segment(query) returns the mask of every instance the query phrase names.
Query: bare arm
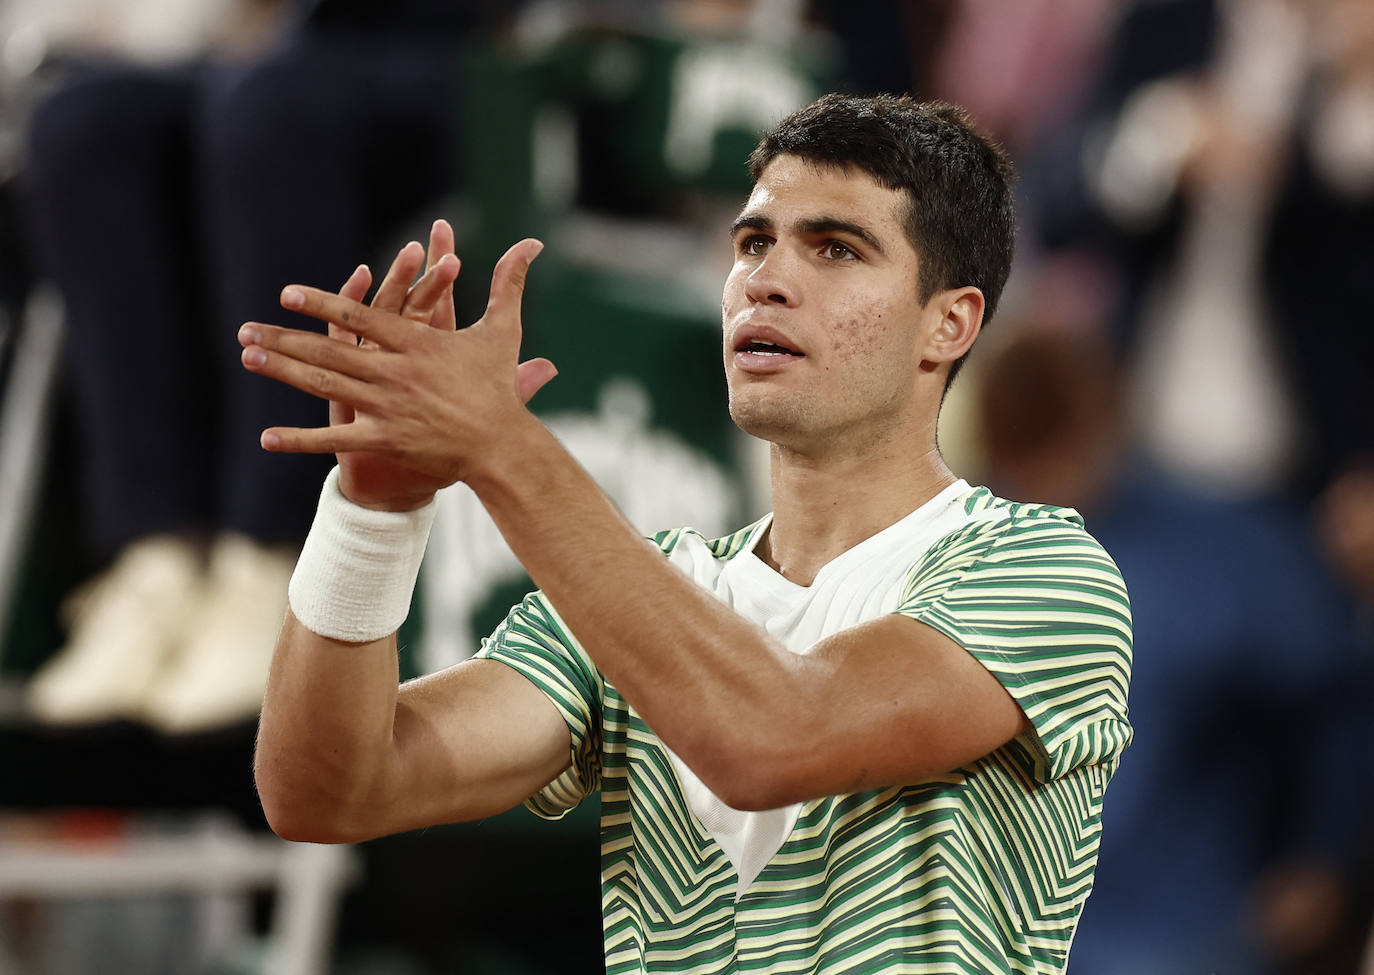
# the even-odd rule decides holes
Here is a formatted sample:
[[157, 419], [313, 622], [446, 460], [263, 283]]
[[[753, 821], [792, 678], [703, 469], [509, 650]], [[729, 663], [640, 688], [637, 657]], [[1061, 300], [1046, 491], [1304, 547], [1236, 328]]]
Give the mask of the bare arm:
[[973, 762], [1030, 727], [1024, 713], [994, 676], [952, 639], [912, 619], [891, 615], [833, 634], [806, 655], [796, 655], [682, 574], [629, 526], [589, 478], [540, 425], [532, 424], [523, 435], [507, 431], [504, 451], [494, 452], [469, 479], [519, 558], [606, 675], [663, 740], [728, 804], [743, 809], [767, 809], [810, 798], [926, 779]]
[[258, 342], [267, 353], [257, 370], [320, 396], [320, 382], [383, 418], [376, 428], [276, 429], [264, 435], [273, 449], [292, 451], [384, 451], [408, 466], [441, 479], [463, 479], [476, 491], [516, 553], [607, 677], [674, 751], [725, 801], [740, 808], [768, 808], [815, 796], [923, 779], [969, 763], [1008, 741], [1027, 726], [1024, 714], [995, 678], [950, 639], [914, 621], [893, 616], [830, 637], [806, 657], [793, 654], [683, 576], [627, 524], [600, 490], [525, 407], [518, 353], [520, 292], [537, 245], [529, 240], [513, 247], [497, 266], [487, 313], [474, 328], [451, 335], [416, 329], [340, 296], [299, 288], [291, 308], [351, 327], [380, 346], [385, 359], [322, 361], [317, 344], [285, 330], [265, 330]]
[[[502, 665], [476, 660], [399, 687], [396, 635], [367, 644], [344, 643], [313, 633], [289, 614], [273, 661], [259, 731], [255, 775], [263, 807], [274, 830], [286, 838], [320, 842], [353, 841], [436, 823], [481, 817], [508, 809], [537, 791], [569, 764], [569, 731], [553, 705], [526, 680]], [[438, 221], [431, 237], [427, 274], [413, 287], [409, 286], [425, 255], [415, 243], [402, 250], [373, 299], [373, 307], [395, 311], [413, 327], [453, 332], [452, 283], [458, 269], [448, 225]], [[424, 504], [447, 482], [400, 464], [382, 452], [354, 451], [340, 453], [341, 487], [352, 500], [372, 506], [402, 508]], [[309, 335], [323, 354], [375, 359], [381, 351], [339, 324], [331, 322], [329, 338]], [[373, 419], [352, 403], [331, 399], [331, 427], [367, 426]], [[339, 292], [352, 301], [366, 295], [371, 276], [361, 267]], [[526, 386], [529, 396], [539, 384], [532, 380]], [[251, 344], [243, 357], [251, 369]]]
[[399, 687], [395, 636], [369, 644], [343, 644], [315, 634], [289, 616], [274, 659], [260, 727], [254, 774], [270, 825], [285, 838], [316, 842], [351, 842], [423, 826], [484, 817], [513, 807], [543, 787], [570, 764], [569, 732], [560, 715], [542, 692], [505, 665], [476, 659]]

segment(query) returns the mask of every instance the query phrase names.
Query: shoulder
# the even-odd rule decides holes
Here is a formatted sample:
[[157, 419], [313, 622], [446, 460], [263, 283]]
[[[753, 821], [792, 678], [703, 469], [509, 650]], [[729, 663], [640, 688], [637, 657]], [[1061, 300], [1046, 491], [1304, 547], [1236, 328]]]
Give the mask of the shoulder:
[[1057, 564], [1090, 566], [1095, 565], [1119, 575], [1114, 562], [1100, 543], [1089, 532], [1082, 517], [1075, 509], [1050, 504], [1019, 502], [998, 497], [983, 486], [971, 490], [962, 503], [968, 519], [931, 546], [916, 570], [954, 563], [968, 565], [975, 563], [1038, 562], [1047, 567]]
[[689, 555], [695, 555], [721, 561], [727, 561], [751, 547], [757, 535], [771, 521], [771, 513], [753, 523], [726, 535], [712, 539], [708, 538], [694, 528], [686, 527], [662, 531], [652, 536], [651, 540], [669, 557]]
[[925, 621], [947, 616], [950, 628], [965, 629], [1023, 621], [1030, 610], [1049, 618], [1082, 620], [1091, 617], [1117, 634], [1125, 647], [1130, 644], [1131, 614], [1126, 584], [1114, 560], [1085, 527], [1082, 518], [1072, 509], [1052, 505], [1019, 503], [998, 498], [983, 487], [968, 494], [965, 503], [974, 518], [941, 538], [907, 574], [900, 612]]
[[1076, 509], [1045, 503], [1020, 502], [999, 497], [986, 487], [979, 486], [972, 489], [963, 501], [964, 510], [973, 518], [971, 525], [999, 531], [1049, 528], [1083, 532], [1085, 528], [1084, 520]]

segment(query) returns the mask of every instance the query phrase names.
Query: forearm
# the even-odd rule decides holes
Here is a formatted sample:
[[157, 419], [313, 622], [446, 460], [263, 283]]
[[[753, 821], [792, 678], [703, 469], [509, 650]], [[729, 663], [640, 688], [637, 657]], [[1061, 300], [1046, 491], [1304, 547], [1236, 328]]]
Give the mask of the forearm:
[[363, 821], [378, 817], [378, 798], [385, 793], [385, 773], [392, 759], [398, 682], [395, 635], [367, 644], [342, 643], [311, 632], [289, 613], [272, 664], [261, 720], [255, 759], [255, 776], [263, 807], [274, 830], [287, 838], [307, 838], [313, 841], [357, 839], [357, 833], [386, 831]]
[[331, 475], [291, 584], [291, 607], [273, 662], [261, 725], [256, 769], [259, 788], [270, 823], [284, 837], [320, 842], [358, 840], [444, 822], [482, 817], [506, 810], [544, 786], [569, 763], [568, 730], [554, 706], [529, 683], [500, 664], [473, 660], [399, 686], [395, 630], [405, 618], [434, 507], [405, 512], [370, 511], [348, 501]]
[[791, 746], [786, 730], [794, 714], [814, 713], [815, 670], [825, 664], [793, 655], [758, 626], [738, 615], [678, 570], [624, 519], [590, 477], [537, 421], [511, 432], [498, 456], [486, 460], [468, 481], [527, 570], [607, 677], [662, 738], [715, 789], [730, 791], [742, 748], [758, 758]]
[[357, 832], [383, 832], [392, 826], [385, 804], [395, 785], [398, 669], [395, 632], [406, 617], [434, 510], [432, 505], [405, 512], [373, 511], [353, 503], [341, 489], [341, 472], [337, 467], [324, 483], [316, 516], [291, 579], [289, 613], [274, 656], [260, 729], [257, 774], [264, 805], [275, 829], [294, 834], [310, 828], [312, 839], [353, 839]]

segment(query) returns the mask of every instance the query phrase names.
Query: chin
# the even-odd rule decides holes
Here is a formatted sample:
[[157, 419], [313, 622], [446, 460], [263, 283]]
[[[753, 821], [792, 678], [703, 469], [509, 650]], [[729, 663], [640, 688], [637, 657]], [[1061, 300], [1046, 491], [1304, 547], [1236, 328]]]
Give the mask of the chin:
[[806, 425], [802, 413], [792, 404], [783, 404], [772, 400], [762, 401], [750, 398], [732, 398], [729, 409], [733, 421], [743, 432], [759, 439], [785, 446], [805, 437]]
[[729, 404], [729, 412], [734, 424], [744, 432], [753, 436], [766, 438], [765, 433], [777, 426], [778, 420], [774, 415], [777, 411], [757, 402], [746, 403], [732, 397]]

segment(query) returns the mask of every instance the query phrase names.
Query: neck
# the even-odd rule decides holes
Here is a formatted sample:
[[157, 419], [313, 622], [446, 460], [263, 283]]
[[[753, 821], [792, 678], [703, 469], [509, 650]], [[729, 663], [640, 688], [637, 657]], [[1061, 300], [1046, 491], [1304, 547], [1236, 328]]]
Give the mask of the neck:
[[774, 444], [771, 453], [771, 482], [774, 516], [769, 532], [756, 549], [756, 554], [791, 582], [809, 586], [820, 568], [843, 552], [902, 519], [956, 480], [934, 445], [933, 433], [922, 450], [890, 443], [856, 454], [851, 452], [811, 457]]

